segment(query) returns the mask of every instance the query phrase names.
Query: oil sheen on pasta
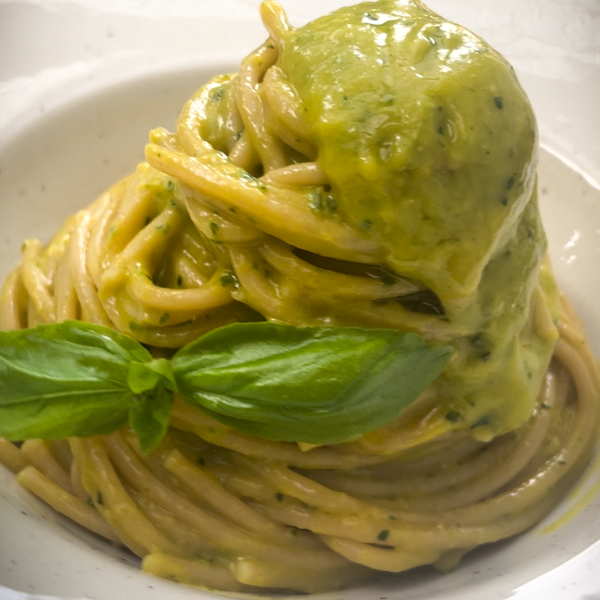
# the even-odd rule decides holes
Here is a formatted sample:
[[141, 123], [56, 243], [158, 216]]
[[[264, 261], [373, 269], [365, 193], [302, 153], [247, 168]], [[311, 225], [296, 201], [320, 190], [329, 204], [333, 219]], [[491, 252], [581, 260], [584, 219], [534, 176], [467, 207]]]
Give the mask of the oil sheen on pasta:
[[386, 327], [419, 333], [431, 343], [453, 343], [457, 352], [440, 377], [394, 422], [351, 442], [318, 446], [266, 440], [236, 432], [184, 404], [176, 403], [169, 432], [159, 449], [144, 456], [130, 430], [92, 439], [0, 444], [0, 459], [17, 473], [19, 481], [63, 514], [141, 556], [146, 571], [185, 583], [238, 591], [286, 590], [313, 592], [356, 585], [375, 571], [399, 572], [429, 563], [445, 571], [475, 547], [520, 533], [540, 521], [560, 500], [587, 463], [597, 435], [599, 373], [576, 317], [554, 284], [536, 197], [537, 132], [532, 109], [509, 64], [481, 39], [412, 0], [381, 0], [344, 8], [299, 28], [291, 26], [277, 2], [263, 2], [262, 15], [269, 39], [243, 60], [238, 73], [219, 75], [201, 87], [183, 108], [175, 132], [152, 130], [144, 164], [87, 208], [73, 216], [47, 247], [32, 239], [25, 243], [22, 261], [3, 286], [2, 325], [8, 329], [73, 318], [109, 325], [147, 344], [158, 357], [225, 323], [264, 319], [298, 326], [317, 325]]

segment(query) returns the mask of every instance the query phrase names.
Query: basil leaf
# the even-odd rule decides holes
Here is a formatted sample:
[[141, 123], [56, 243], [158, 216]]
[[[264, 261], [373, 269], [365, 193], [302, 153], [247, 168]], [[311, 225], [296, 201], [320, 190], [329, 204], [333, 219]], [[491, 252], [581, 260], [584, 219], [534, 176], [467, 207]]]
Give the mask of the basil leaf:
[[142, 363], [133, 362], [129, 365], [127, 381], [130, 389], [137, 394], [150, 390], [161, 384], [171, 391], [176, 391], [177, 387], [171, 363], [167, 359], [161, 358]]
[[296, 328], [291, 326], [262, 322], [229, 325], [211, 332], [177, 352], [171, 361], [179, 389], [184, 400], [236, 430], [273, 440], [298, 441], [319, 444], [337, 443], [353, 439], [390, 422], [423, 391], [444, 368], [454, 351], [451, 346], [429, 347], [420, 336], [395, 330], [323, 327]]
[[173, 394], [160, 383], [157, 387], [136, 396], [133, 404], [129, 410], [129, 422], [138, 438], [142, 452], [147, 453], [155, 449], [167, 431], [174, 400]]
[[66, 321], [58, 324], [41, 325], [34, 328], [0, 333], [0, 436], [13, 440], [33, 438], [58, 439], [73, 436], [88, 436], [110, 433], [127, 422], [129, 409], [135, 398], [127, 383], [129, 364], [133, 361], [149, 361], [153, 358], [146, 349], [134, 340], [105, 327], [74, 321]]
[[177, 390], [187, 402], [237, 430], [274, 440], [299, 441], [321, 444], [342, 442], [359, 436], [393, 420], [440, 373], [454, 351], [451, 346], [429, 347], [420, 336], [381, 329], [314, 327], [299, 328], [271, 323], [236, 323], [211, 332], [177, 352], [171, 361], [153, 358], [138, 342], [109, 328], [73, 321], [52, 325], [43, 325], [30, 329], [0, 333], [0, 436], [14, 440], [36, 437], [51, 439], [109, 433], [129, 422], [139, 438], [143, 452], [153, 450], [167, 431], [174, 394]]
[[137, 435], [142, 451], [146, 453], [154, 449], [166, 433], [169, 423], [174, 400], [172, 392], [177, 390], [176, 384], [171, 362], [163, 358], [144, 363], [134, 362], [129, 365], [128, 378], [129, 388], [136, 394], [134, 403], [129, 411], [129, 423]]

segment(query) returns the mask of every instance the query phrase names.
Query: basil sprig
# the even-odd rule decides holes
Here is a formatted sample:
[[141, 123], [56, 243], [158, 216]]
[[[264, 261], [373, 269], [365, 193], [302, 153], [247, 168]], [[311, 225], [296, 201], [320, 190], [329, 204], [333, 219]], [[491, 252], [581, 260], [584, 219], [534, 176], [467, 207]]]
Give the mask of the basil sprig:
[[0, 436], [13, 441], [32, 438], [55, 439], [108, 434], [129, 422], [139, 439], [143, 452], [153, 450], [167, 431], [175, 392], [186, 402], [235, 430], [273, 440], [329, 444], [352, 440], [393, 420], [440, 374], [453, 353], [452, 346], [428, 346], [421, 336], [394, 330], [326, 327], [296, 327], [265, 322], [233, 324], [214, 330], [176, 352], [172, 359], [155, 358], [138, 342], [107, 327], [74, 321], [0, 333]]

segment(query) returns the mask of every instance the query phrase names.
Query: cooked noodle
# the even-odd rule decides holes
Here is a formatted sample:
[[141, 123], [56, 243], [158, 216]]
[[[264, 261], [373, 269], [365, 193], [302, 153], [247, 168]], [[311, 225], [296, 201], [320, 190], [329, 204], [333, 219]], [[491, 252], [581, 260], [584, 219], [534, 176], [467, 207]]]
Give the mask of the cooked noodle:
[[[177, 400], [168, 434], [156, 451], [144, 455], [128, 427], [105, 437], [56, 441], [30, 440], [19, 446], [0, 440], [0, 459], [26, 488], [75, 522], [141, 556], [144, 570], [180, 582], [227, 590], [248, 591], [272, 588], [309, 592], [346, 587], [382, 571], [399, 572], [428, 563], [447, 571], [470, 549], [526, 531], [554, 508], [585, 467], [597, 437], [599, 376], [579, 323], [562, 296], [555, 315], [548, 297], [549, 266], [541, 264], [523, 326], [544, 340], [558, 338], [527, 421], [494, 435], [457, 424], [434, 385], [394, 422], [355, 441], [315, 447], [300, 443], [269, 441], [234, 431]], [[277, 63], [283, 37], [291, 29], [277, 5], [268, 2], [262, 14], [271, 38], [244, 60], [238, 74], [215, 77], [184, 106], [174, 135], [162, 129], [153, 130], [144, 163], [85, 210], [72, 217], [46, 248], [35, 239], [25, 242], [22, 261], [4, 284], [1, 327], [8, 330], [73, 319], [106, 325], [126, 333], [164, 356], [213, 329], [229, 323], [267, 319], [297, 325], [385, 327], [420, 333], [428, 339], [453, 341], [474, 335], [464, 324], [441, 318], [439, 300], [418, 278], [403, 276], [382, 261], [381, 250], [367, 234], [330, 215], [335, 207], [328, 177], [319, 161], [318, 144], [303, 116], [301, 100]]]

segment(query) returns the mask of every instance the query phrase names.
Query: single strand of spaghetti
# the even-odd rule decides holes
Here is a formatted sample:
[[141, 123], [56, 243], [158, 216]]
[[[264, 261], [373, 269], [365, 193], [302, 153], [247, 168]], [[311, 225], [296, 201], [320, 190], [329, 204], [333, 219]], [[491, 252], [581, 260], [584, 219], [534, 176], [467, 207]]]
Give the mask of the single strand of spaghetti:
[[[284, 495], [292, 497], [308, 505], [317, 507], [321, 510], [334, 513], [338, 512], [352, 515], [361, 514], [374, 516], [383, 512], [347, 494], [330, 489], [290, 469], [281, 463], [269, 463], [258, 465], [242, 456], [238, 456], [238, 467], [264, 481], [267, 486]], [[382, 518], [387, 519], [389, 515], [385, 514]]]
[[23, 283], [21, 273], [23, 267], [19, 266], [12, 271], [7, 277], [2, 288], [2, 294], [0, 300], [0, 326], [3, 330], [8, 331], [25, 327], [27, 319], [27, 315], [28, 293]]
[[366, 544], [341, 537], [329, 536], [321, 536], [322, 540], [333, 550], [351, 561], [380, 571], [395, 572], [405, 571], [419, 566], [436, 562], [442, 553], [443, 548], [432, 548], [426, 547], [405, 549], [407, 548], [380, 547], [370, 544]]
[[600, 388], [600, 371], [598, 367], [598, 362], [591, 350], [583, 332], [576, 321], [568, 320], [565, 318], [560, 318], [557, 324], [560, 337], [570, 344], [577, 351], [579, 359], [586, 365], [586, 368], [592, 379], [593, 385], [598, 391]]
[[265, 126], [270, 135], [279, 142], [285, 154], [285, 164], [289, 164], [295, 161], [300, 163], [309, 160], [313, 160], [317, 158], [317, 150], [313, 145], [303, 138], [289, 129], [280, 119], [274, 108], [267, 100], [265, 96], [265, 81], [263, 81], [260, 88], [263, 105], [263, 111], [265, 122]]
[[200, 269], [196, 260], [186, 252], [176, 255], [173, 265], [174, 270], [181, 279], [181, 287], [184, 289], [196, 287], [199, 287], [205, 283], [207, 279], [204, 272]]
[[[198, 90], [194, 94], [184, 105], [177, 120], [175, 140], [171, 139], [168, 132], [161, 128], [152, 131], [149, 137], [158, 143], [163, 141], [165, 146], [174, 149], [173, 141], [176, 141], [180, 148], [190, 156], [199, 156], [212, 150], [212, 146], [201, 136], [206, 127], [208, 119], [206, 107], [214, 100], [214, 92], [223, 90], [225, 86], [228, 92], [235, 89], [234, 83], [238, 76], [233, 74], [222, 74], [214, 77]], [[235, 90], [228, 104], [237, 110]], [[243, 123], [238, 111], [237, 119], [238, 123], [237, 131], [241, 130]]]
[[71, 487], [73, 495], [87, 502], [91, 502], [91, 498], [85, 489], [81, 480], [81, 469], [79, 463], [75, 460], [73, 460], [71, 465], [70, 472]]
[[535, 328], [539, 336], [543, 339], [551, 339], [557, 336], [557, 329], [554, 316], [551, 309], [551, 306], [547, 299], [547, 295], [544, 291], [538, 278], [538, 282], [534, 287], [532, 294], [530, 311], [535, 323]]
[[277, 285], [269, 275], [268, 270], [260, 260], [260, 252], [257, 247], [240, 248], [240, 251], [231, 253], [232, 265], [241, 287], [232, 293], [233, 297], [253, 308], [267, 319], [276, 320], [292, 324], [301, 320], [301, 318], [294, 318], [298, 311], [298, 307], [288, 305], [280, 296]]
[[237, 88], [234, 81], [238, 74], [232, 76], [231, 85], [227, 86], [222, 102], [224, 103], [224, 116], [223, 129], [227, 132], [226, 141], [228, 152], [229, 154], [243, 134], [244, 124], [238, 107]]
[[71, 235], [72, 230], [76, 223], [77, 216], [74, 215], [67, 218], [50, 242], [45, 246], [40, 246], [38, 265], [44, 275], [50, 294], [54, 296], [54, 283], [59, 264], [64, 254], [70, 243]]
[[282, 70], [276, 65], [272, 65], [265, 74], [262, 83], [261, 92], [269, 105], [283, 125], [295, 136], [301, 137], [314, 148], [314, 145], [311, 139], [311, 130], [302, 116], [302, 103], [294, 87], [290, 84]]
[[370, 577], [372, 573], [334, 554], [337, 564], [318, 564], [305, 568], [293, 562], [278, 560], [271, 562], [256, 559], [252, 557], [242, 557], [233, 563], [232, 568], [237, 579], [243, 583], [254, 586], [275, 589], [294, 590], [295, 592], [312, 593], [344, 589], [351, 585], [354, 585]]
[[71, 447], [75, 458], [80, 464], [83, 485], [103, 518], [109, 523], [120, 540], [137, 555], [142, 557], [148, 553], [157, 550], [176, 553], [177, 546], [158, 531], [139, 509], [130, 497], [109, 459], [102, 441], [92, 438], [71, 438]]
[[240, 66], [239, 72], [235, 82], [237, 87], [238, 108], [245, 127], [245, 132], [249, 133], [252, 141], [260, 157], [265, 172], [275, 168], [279, 168], [288, 163], [280, 141], [268, 132], [265, 123], [264, 109], [259, 91], [259, 83], [267, 69], [275, 63], [277, 56], [277, 52], [272, 44], [265, 43], [243, 60]]
[[0, 462], [8, 469], [15, 473], [16, 473], [23, 469], [30, 464], [27, 457], [23, 453], [14, 443], [1, 437], [0, 440]]
[[240, 168], [249, 173], [254, 173], [260, 170], [260, 158], [252, 142], [250, 134], [246, 131], [244, 131], [236, 142], [229, 154], [228, 157], [232, 164]]
[[160, 552], [153, 552], [144, 557], [142, 564], [143, 571], [164, 578], [187, 584], [234, 592], [250, 591], [250, 589], [237, 581], [227, 566], [217, 565], [201, 560], [193, 560], [181, 558]]
[[71, 483], [69, 474], [58, 462], [49, 449], [47, 442], [39, 439], [31, 439], [24, 442], [21, 448], [23, 452], [31, 464], [47, 477], [53, 481], [67, 492], [72, 493]]
[[434, 382], [418, 399], [401, 412], [398, 418], [377, 430], [369, 432], [353, 442], [348, 443], [368, 454], [391, 457], [409, 449], [416, 448], [433, 441], [444, 435], [449, 434], [452, 430], [450, 422], [446, 418], [447, 408], [439, 402], [439, 395]]
[[[190, 289], [173, 289], [158, 287], [148, 280], [146, 276], [141, 273], [133, 273], [129, 274], [127, 289], [132, 298], [143, 306], [155, 309], [167, 310], [172, 314], [187, 311], [195, 313], [225, 305], [232, 301], [231, 294], [227, 287], [222, 284], [221, 278], [227, 273], [219, 270], [203, 287]], [[187, 315], [184, 320], [189, 319], [191, 315]]]
[[100, 264], [100, 258], [93, 252], [94, 248], [89, 248], [90, 230], [93, 225], [92, 216], [87, 212], [82, 212], [78, 225], [73, 232], [70, 254], [70, 266], [72, 281], [77, 293], [81, 309], [82, 320], [110, 327], [111, 322], [104, 308], [98, 298], [98, 292], [95, 284], [88, 271], [88, 265], [93, 264]]
[[58, 463], [65, 472], [69, 473], [73, 460], [73, 459], [69, 444], [68, 439], [58, 439], [56, 440], [50, 440], [46, 442], [49, 450]]
[[455, 548], [443, 551], [438, 559], [432, 563], [433, 567], [442, 574], [449, 573], [457, 567], [464, 556], [469, 552], [473, 550], [477, 546], [467, 546], [469, 547]]
[[286, 34], [294, 28], [289, 24], [286, 13], [278, 2], [269, 0], [262, 3], [260, 7], [260, 13], [262, 22], [270, 37], [272, 42], [276, 47], [279, 52], [282, 47], [282, 41]]
[[575, 310], [571, 302], [560, 288], [558, 288], [558, 298], [560, 313], [560, 319], [566, 327], [571, 329], [573, 334], [584, 335], [584, 328], [579, 316]]
[[46, 322], [42, 315], [38, 312], [34, 303], [31, 297], [28, 297], [27, 315], [26, 322], [28, 327], [34, 327], [40, 324], [46, 324]]
[[71, 272], [70, 255], [71, 242], [65, 251], [58, 265], [54, 281], [54, 296], [56, 309], [57, 321], [61, 322], [68, 319], [78, 319], [80, 315], [79, 307], [79, 303]]
[[96, 533], [113, 542], [119, 541], [110, 527], [102, 518], [95, 509], [84, 501], [74, 496], [60, 486], [33, 466], [28, 466], [17, 474], [17, 481], [24, 487], [32, 492], [58, 512], [66, 516], [87, 529]]
[[272, 170], [267, 173], [260, 178], [264, 183], [273, 183], [277, 185], [283, 185], [303, 187], [318, 187], [328, 185], [328, 179], [317, 162], [306, 162], [304, 163], [294, 164]]
[[[302, 111], [300, 102], [292, 87], [284, 81], [280, 70], [277, 66], [273, 66], [266, 72], [260, 87], [260, 92], [263, 103], [263, 110], [266, 127], [269, 133], [291, 148], [302, 157], [311, 160], [316, 160], [318, 152], [308, 128], [299, 116]], [[287, 163], [291, 162], [288, 157]]]
[[211, 163], [203, 159], [194, 159], [150, 144], [146, 146], [146, 158], [153, 166], [179, 179], [226, 210], [233, 206], [237, 208], [240, 219], [249, 220], [250, 224], [293, 245], [322, 255], [369, 264], [381, 264], [383, 260], [383, 249], [377, 244], [349, 226], [334, 219], [315, 216], [310, 209], [310, 198], [308, 193], [284, 186], [265, 185], [256, 180], [248, 179], [247, 174], [232, 165]]
[[195, 318], [189, 321], [172, 326], [160, 326], [154, 327], [145, 325], [136, 332], [136, 338], [143, 343], [162, 348], [179, 348], [197, 339], [209, 331], [231, 323], [253, 321], [257, 319], [257, 315], [246, 306], [236, 302], [232, 302], [226, 305], [203, 311]]
[[[91, 279], [93, 284], [97, 286], [104, 270], [108, 267], [115, 255], [115, 251], [109, 251], [109, 241], [113, 234], [113, 222], [121, 204], [123, 196], [133, 175], [120, 181], [106, 192], [98, 201], [103, 208], [94, 214], [93, 222], [89, 231], [89, 237], [81, 240], [86, 246], [85, 254], [86, 258], [85, 271]], [[104, 197], [107, 202], [102, 202]]]
[[33, 306], [35, 310], [46, 323], [54, 323], [56, 320], [53, 298], [49, 291], [48, 286], [49, 283], [46, 276], [42, 271], [39, 264], [42, 258], [43, 250], [40, 242], [35, 239], [30, 239], [24, 243], [21, 273], [23, 283], [28, 293], [30, 302]]
[[[212, 276], [219, 263], [219, 258], [215, 253], [215, 244], [208, 243], [199, 233], [193, 222], [190, 218], [185, 227], [180, 238], [178, 251], [174, 252], [174, 256], [170, 257], [175, 269], [181, 261], [182, 269], [188, 269], [190, 285], [186, 287], [200, 287]], [[187, 199], [183, 199], [182, 202], [187, 210]]]

